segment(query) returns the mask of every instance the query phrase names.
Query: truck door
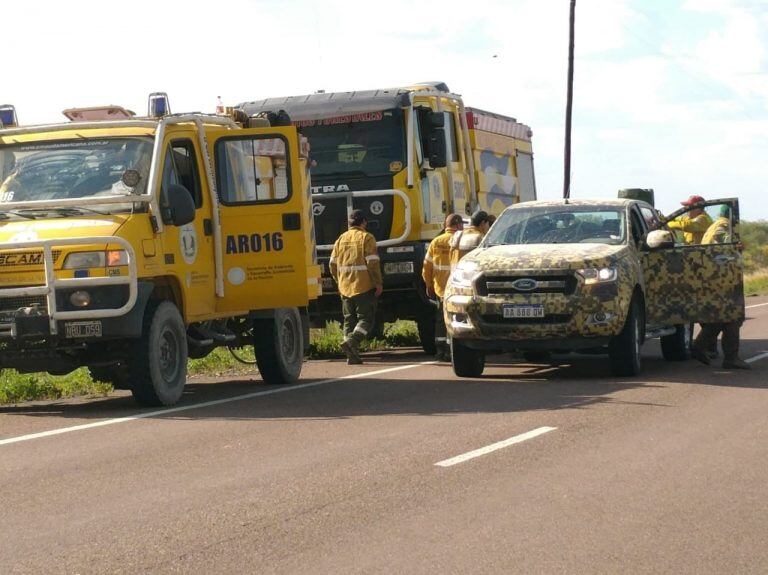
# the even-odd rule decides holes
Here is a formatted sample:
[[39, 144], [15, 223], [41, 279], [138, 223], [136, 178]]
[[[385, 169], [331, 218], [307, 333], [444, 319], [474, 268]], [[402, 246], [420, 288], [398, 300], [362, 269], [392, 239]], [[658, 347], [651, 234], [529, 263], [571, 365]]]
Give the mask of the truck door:
[[297, 135], [294, 127], [240, 130], [213, 130], [208, 133], [213, 152], [216, 184], [220, 205], [220, 216], [223, 252], [224, 297], [217, 300], [217, 310], [231, 312], [308, 305], [307, 249], [301, 214], [310, 209], [301, 182]]
[[[424, 211], [424, 223], [436, 231], [441, 229], [446, 215], [453, 212], [453, 192], [449, 186], [448, 170], [452, 169], [451, 151], [448, 147], [448, 132], [447, 125], [449, 113], [435, 111], [429, 106], [416, 106], [418, 136], [422, 153], [422, 166], [427, 165], [430, 169], [421, 169], [422, 204]], [[439, 139], [444, 142], [445, 146], [443, 150], [447, 159], [445, 167], [429, 165], [431, 139]]]
[[445, 127], [449, 157], [449, 168], [452, 174], [453, 185], [452, 196], [453, 212], [464, 215], [470, 215], [470, 205], [468, 201], [469, 191], [469, 172], [468, 163], [464, 153], [463, 137], [456, 111], [446, 112]]
[[[743, 268], [738, 233], [738, 199], [720, 199], [697, 204], [709, 214], [712, 223], [702, 239], [688, 245], [678, 243], [673, 247], [645, 252], [645, 283], [649, 323], [660, 325], [683, 324], [691, 322], [704, 323], [716, 323], [744, 320]], [[698, 207], [688, 207], [669, 215], [667, 221], [686, 215]]]
[[163, 160], [161, 187], [164, 191], [172, 184], [182, 185], [191, 193], [196, 209], [195, 220], [178, 228], [169, 227], [165, 241], [171, 241], [171, 245], [164, 244], [166, 253], [173, 256], [177, 265], [181, 266], [181, 279], [185, 284], [185, 306], [188, 318], [214, 313], [215, 305], [215, 293], [213, 279], [213, 237], [209, 226], [211, 217], [211, 199], [202, 193], [200, 167], [204, 165], [194, 142], [195, 134], [175, 133], [172, 139], [168, 142]]

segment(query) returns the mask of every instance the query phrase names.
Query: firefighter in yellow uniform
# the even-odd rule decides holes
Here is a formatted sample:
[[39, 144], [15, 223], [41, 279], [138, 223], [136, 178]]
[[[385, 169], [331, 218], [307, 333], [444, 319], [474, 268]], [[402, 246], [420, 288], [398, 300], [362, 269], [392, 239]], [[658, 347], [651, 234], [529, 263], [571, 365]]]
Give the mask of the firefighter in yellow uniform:
[[475, 213], [471, 219], [471, 224], [469, 228], [458, 231], [451, 236], [450, 247], [450, 259], [452, 268], [467, 254], [478, 247], [490, 227], [490, 218], [487, 212], [481, 210]]
[[366, 231], [368, 221], [362, 210], [353, 210], [348, 218], [349, 229], [338, 238], [334, 245], [329, 263], [332, 276], [337, 283], [342, 302], [344, 340], [340, 346], [347, 357], [347, 364], [363, 364], [359, 351], [359, 345], [373, 327], [377, 300], [383, 289], [379, 258], [375, 239], [372, 234]]
[[[716, 350], [718, 334], [722, 333], [722, 344], [724, 358], [722, 364], [723, 369], [738, 369], [747, 370], [752, 369], [750, 365], [738, 357], [740, 342], [740, 329], [742, 321], [719, 323], [706, 323], [701, 325], [701, 330], [691, 346], [691, 356], [708, 366], [712, 357], [707, 352]], [[716, 244], [731, 243], [733, 238], [732, 231], [730, 207], [726, 204], [721, 206], [718, 219], [706, 231], [702, 240], [702, 244]]]
[[[681, 231], [686, 245], [694, 245], [701, 244], [704, 235], [709, 228], [713, 224], [711, 217], [705, 212], [703, 208], [696, 208], [686, 214], [667, 222], [668, 229]], [[703, 197], [696, 195], [692, 195], [686, 200], [680, 203], [684, 206], [692, 206], [705, 201]]]
[[450, 352], [446, 337], [446, 328], [443, 316], [442, 301], [451, 270], [450, 251], [450, 241], [454, 233], [463, 229], [463, 221], [461, 215], [453, 214], [446, 217], [444, 233], [433, 239], [428, 248], [423, 265], [422, 274], [426, 287], [427, 295], [437, 300], [438, 310], [435, 320], [435, 340], [437, 351], [437, 358], [446, 361], [450, 359]]

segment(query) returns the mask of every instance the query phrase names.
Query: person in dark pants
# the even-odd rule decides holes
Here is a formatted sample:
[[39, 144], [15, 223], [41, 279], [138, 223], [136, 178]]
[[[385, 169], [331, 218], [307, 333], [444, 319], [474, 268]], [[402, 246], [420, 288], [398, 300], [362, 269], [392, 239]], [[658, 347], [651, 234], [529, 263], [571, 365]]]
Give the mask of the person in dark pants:
[[342, 302], [344, 340], [340, 346], [347, 357], [347, 364], [363, 364], [359, 352], [359, 345], [373, 327], [377, 301], [383, 290], [383, 284], [375, 238], [367, 230], [367, 218], [362, 210], [353, 210], [348, 219], [349, 229], [338, 238], [334, 245], [329, 263], [332, 276], [337, 283]]
[[[697, 336], [691, 348], [691, 356], [708, 366], [712, 358], [712, 349], [716, 353], [717, 339], [719, 334], [723, 333], [721, 342], [724, 358], [722, 364], [723, 369], [751, 369], [750, 365], [738, 357], [740, 341], [740, 328], [743, 322], [739, 320], [733, 322], [707, 323], [701, 325], [701, 331]], [[723, 205], [720, 209], [719, 217], [709, 227], [703, 235], [702, 244], [727, 243], [732, 242], [732, 227], [730, 217], [730, 209], [728, 205]]]

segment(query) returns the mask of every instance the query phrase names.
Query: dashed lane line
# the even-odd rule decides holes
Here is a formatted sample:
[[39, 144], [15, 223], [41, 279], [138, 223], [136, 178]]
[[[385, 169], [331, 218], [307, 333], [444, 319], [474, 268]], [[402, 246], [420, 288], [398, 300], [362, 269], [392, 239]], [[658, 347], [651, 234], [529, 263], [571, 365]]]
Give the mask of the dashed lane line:
[[442, 467], [449, 467], [487, 454], [497, 450], [505, 448], [512, 445], [526, 441], [557, 429], [556, 427], [552, 427], [544, 426], [516, 436], [489, 445], [433, 464]]
[[85, 424], [72, 426], [8, 438], [0, 440], [0, 446], [49, 437], [77, 431], [92, 429], [171, 414], [246, 400], [258, 397], [310, 388], [341, 381], [375, 376], [405, 370], [436, 363], [435, 361], [422, 362], [366, 372], [301, 384], [282, 387], [211, 401], [141, 413], [129, 416], [111, 419]]
[[768, 305], [768, 302], [763, 302], [765, 303], [756, 304], [748, 306], [745, 306], [745, 309], [749, 309], [759, 307]]
[[752, 363], [768, 357], [768, 352], [765, 352], [758, 355], [752, 357], [745, 360], [748, 363]]

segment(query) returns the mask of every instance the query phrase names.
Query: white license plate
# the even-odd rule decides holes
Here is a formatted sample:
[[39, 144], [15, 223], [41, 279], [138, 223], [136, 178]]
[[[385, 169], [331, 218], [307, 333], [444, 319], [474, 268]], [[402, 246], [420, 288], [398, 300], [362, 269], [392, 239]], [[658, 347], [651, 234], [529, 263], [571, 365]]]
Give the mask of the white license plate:
[[65, 325], [65, 334], [67, 338], [81, 338], [102, 337], [102, 325], [101, 321], [84, 321], [82, 322], [67, 322]]
[[541, 318], [545, 317], [544, 305], [505, 305], [503, 308], [503, 318]]

